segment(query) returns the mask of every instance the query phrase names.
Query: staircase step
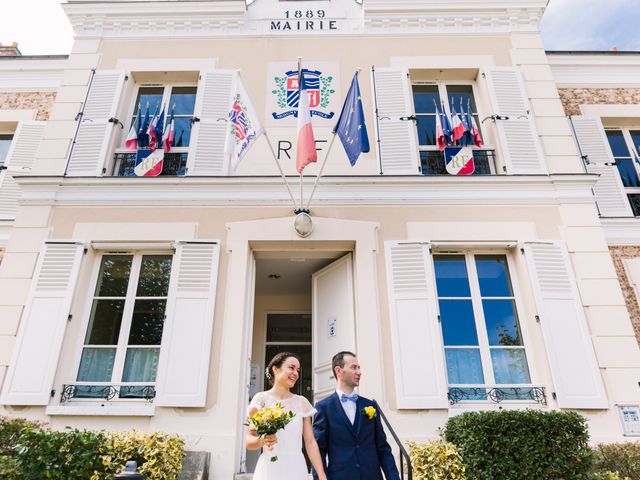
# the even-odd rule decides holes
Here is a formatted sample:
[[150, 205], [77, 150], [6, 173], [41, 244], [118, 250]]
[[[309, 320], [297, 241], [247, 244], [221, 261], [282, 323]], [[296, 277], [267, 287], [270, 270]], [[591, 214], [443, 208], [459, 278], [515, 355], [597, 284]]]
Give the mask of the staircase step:
[[[253, 474], [251, 473], [238, 473], [234, 475], [234, 480], [252, 480], [253, 478]], [[309, 474], [309, 480], [313, 480], [313, 476]]]

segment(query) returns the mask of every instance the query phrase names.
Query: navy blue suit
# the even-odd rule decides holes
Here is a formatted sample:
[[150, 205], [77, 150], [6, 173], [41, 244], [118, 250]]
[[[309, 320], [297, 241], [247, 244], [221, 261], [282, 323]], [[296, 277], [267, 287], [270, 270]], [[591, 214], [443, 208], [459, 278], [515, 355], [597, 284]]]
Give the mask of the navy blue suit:
[[371, 401], [362, 397], [358, 398], [354, 425], [350, 422], [341, 404], [338, 395], [334, 391], [332, 395], [318, 402], [315, 407], [318, 411], [315, 415], [313, 424], [314, 434], [317, 441], [328, 480], [383, 480], [382, 471], [387, 480], [400, 480], [399, 474], [379, 416], [370, 420], [364, 413], [364, 407], [371, 406], [378, 407]]

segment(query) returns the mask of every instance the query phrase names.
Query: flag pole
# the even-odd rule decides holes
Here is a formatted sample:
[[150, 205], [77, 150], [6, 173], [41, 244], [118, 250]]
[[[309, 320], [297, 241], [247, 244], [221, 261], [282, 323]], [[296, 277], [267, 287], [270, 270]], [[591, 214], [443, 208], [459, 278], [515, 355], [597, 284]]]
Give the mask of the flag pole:
[[[301, 95], [302, 93], [301, 89], [302, 71], [302, 57], [298, 55], [297, 59], [298, 67], [298, 89]], [[301, 170], [300, 175], [300, 206], [299, 210], [302, 211], [304, 206], [303, 187], [303, 173]], [[300, 97], [297, 101], [300, 102]], [[297, 161], [297, 156], [296, 160]]]
[[292, 191], [288, 183], [288, 182], [273, 148], [273, 147], [270, 139], [265, 129], [264, 134], [268, 144], [274, 160], [277, 166], [281, 176], [284, 181], [286, 187], [290, 197], [293, 203], [294, 210], [297, 210], [297, 205]]
[[[337, 133], [335, 127], [332, 132], [332, 137], [324, 159], [319, 172], [317, 176], [312, 190], [308, 201], [306, 209], [309, 210], [311, 202], [318, 185], [320, 177], [321, 177], [336, 137]], [[358, 66], [356, 69], [356, 76], [358, 76], [362, 69]]]

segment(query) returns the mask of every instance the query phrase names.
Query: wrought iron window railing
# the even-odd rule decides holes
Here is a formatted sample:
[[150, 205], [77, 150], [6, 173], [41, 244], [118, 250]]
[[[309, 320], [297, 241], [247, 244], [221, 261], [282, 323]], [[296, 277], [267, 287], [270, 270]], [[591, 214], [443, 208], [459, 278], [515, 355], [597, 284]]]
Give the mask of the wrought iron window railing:
[[[182, 176], [186, 174], [187, 152], [170, 152], [164, 154], [163, 167], [160, 176]], [[136, 176], [135, 170], [136, 164], [136, 152], [116, 152], [114, 156], [115, 176], [125, 176], [129, 177]]]
[[112, 385], [67, 384], [64, 384], [62, 390], [60, 400], [62, 404], [75, 399], [102, 399], [110, 401], [116, 399], [143, 399], [152, 402], [156, 395], [156, 391], [154, 385], [122, 385], [118, 384]]
[[[438, 150], [421, 150], [420, 154], [422, 174], [426, 176], [450, 175], [446, 169], [445, 157], [444, 153]], [[475, 169], [473, 175], [493, 175], [497, 174], [495, 159], [495, 150], [473, 150]]]
[[500, 403], [503, 401], [523, 401], [534, 402], [543, 405], [547, 405], [546, 393], [544, 387], [536, 386], [503, 385], [499, 386], [450, 386], [448, 390], [448, 399], [450, 404], [454, 405], [462, 401], [489, 401], [495, 403]]

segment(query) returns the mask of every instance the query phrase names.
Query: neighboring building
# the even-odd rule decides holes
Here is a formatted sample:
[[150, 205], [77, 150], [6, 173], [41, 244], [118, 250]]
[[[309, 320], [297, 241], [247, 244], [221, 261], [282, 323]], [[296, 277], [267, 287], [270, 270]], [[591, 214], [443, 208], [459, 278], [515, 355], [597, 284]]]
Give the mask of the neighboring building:
[[[9, 45], [0, 45], [0, 262], [2, 257], [16, 213], [19, 191], [9, 172], [25, 172], [31, 168], [41, 134], [44, 129], [44, 122], [48, 119], [63, 73], [63, 68], [66, 63], [67, 56], [21, 56], [17, 43]], [[20, 149], [12, 148], [14, 138], [21, 135], [32, 138]]]
[[640, 340], [640, 309], [639, 305], [640, 265], [640, 197], [640, 52], [549, 52], [549, 58], [566, 114], [571, 118], [579, 147], [584, 158], [586, 170], [599, 173], [601, 177], [593, 188], [605, 234], [636, 336]]
[[[592, 193], [606, 169], [586, 171], [552, 73], [559, 58], [545, 54], [537, 27], [547, 0], [518, 0], [502, 7], [493, 2], [454, 0], [442, 11], [441, 2], [368, 0], [296, 1], [256, 0], [247, 7], [244, 1], [70, 1], [64, 5], [77, 39], [64, 66], [56, 96], [28, 171], [13, 174], [22, 194], [0, 271], [0, 403], [5, 412], [48, 421], [55, 427], [161, 430], [185, 435], [189, 449], [211, 451], [211, 479], [252, 471], [256, 457], [243, 449], [243, 420], [250, 395], [264, 387], [264, 364], [277, 350], [293, 350], [301, 355], [304, 370], [297, 391], [314, 400], [332, 391], [331, 354], [343, 349], [356, 350], [364, 370], [361, 394], [377, 399], [403, 440], [433, 438], [451, 415], [478, 409], [528, 408], [576, 410], [587, 417], [593, 441], [618, 441], [638, 431], [632, 421], [640, 400], [640, 353], [610, 252], [610, 224], [600, 218]], [[360, 82], [372, 149], [352, 168], [337, 141], [311, 207], [314, 232], [304, 239], [294, 233], [294, 207], [262, 136], [234, 173], [224, 152], [231, 96], [239, 70], [297, 196], [299, 190], [292, 157], [295, 150], [296, 57], [301, 55], [316, 88], [311, 97], [320, 160], [328, 150], [332, 128], [354, 72], [361, 66]], [[159, 177], [135, 177], [136, 153], [123, 148], [128, 129], [148, 110], [175, 106], [176, 137]], [[474, 150], [475, 175], [450, 175], [435, 139], [436, 104], [447, 112], [470, 108], [484, 142]], [[319, 164], [305, 169], [304, 192], [309, 196]], [[15, 140], [13, 148], [34, 148], [34, 142]]]

